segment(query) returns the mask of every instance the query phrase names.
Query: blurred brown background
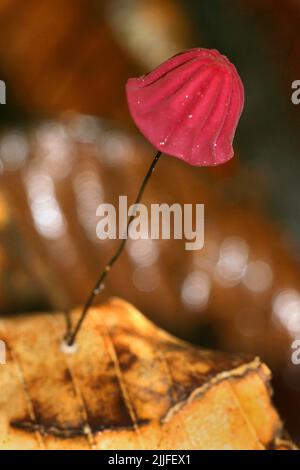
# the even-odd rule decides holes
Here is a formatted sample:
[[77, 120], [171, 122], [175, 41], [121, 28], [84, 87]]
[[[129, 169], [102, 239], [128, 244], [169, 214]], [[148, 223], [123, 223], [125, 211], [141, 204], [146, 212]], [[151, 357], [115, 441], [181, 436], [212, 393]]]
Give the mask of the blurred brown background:
[[262, 356], [274, 373], [275, 401], [293, 437], [300, 443], [300, 367], [291, 363], [291, 343], [300, 336], [300, 265], [299, 131], [300, 108], [291, 103], [291, 82], [300, 78], [298, 43], [299, 39], [300, 2], [293, 1], [164, 0], [0, 0], [0, 79], [6, 80], [8, 104], [0, 106], [0, 277], [1, 281], [0, 298], [1, 315], [49, 309], [67, 309], [84, 301], [99, 272], [115, 249], [117, 241], [99, 241], [96, 237], [96, 208], [102, 202], [117, 203], [119, 195], [127, 194], [132, 202], [142, 178], [151, 161], [154, 150], [137, 132], [129, 116], [123, 87], [128, 77], [144, 73], [170, 56], [189, 47], [217, 48], [235, 63], [245, 83], [246, 107], [237, 133], [235, 159], [221, 168], [205, 169], [191, 167], [170, 157], [163, 156], [147, 189], [144, 202], [205, 203], [205, 248], [200, 251], [184, 251], [184, 241], [129, 240], [126, 251], [110, 275], [103, 298], [116, 294], [129, 300], [157, 323], [177, 335], [201, 345], [232, 351], [247, 351]]

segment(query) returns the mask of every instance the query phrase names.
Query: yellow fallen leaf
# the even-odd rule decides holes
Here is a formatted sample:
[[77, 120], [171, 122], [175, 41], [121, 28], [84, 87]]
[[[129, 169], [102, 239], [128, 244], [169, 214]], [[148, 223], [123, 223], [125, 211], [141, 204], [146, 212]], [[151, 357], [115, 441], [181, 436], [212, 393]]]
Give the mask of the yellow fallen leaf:
[[[120, 299], [113, 299], [105, 304], [92, 309], [78, 337], [77, 351], [69, 355], [61, 350], [61, 346], [66, 327], [65, 315], [61, 314], [43, 314], [0, 321], [0, 337], [7, 345], [7, 364], [0, 366], [0, 449], [242, 449], [292, 449], [293, 445], [284, 435], [281, 421], [271, 402], [269, 384], [270, 370], [256, 358], [240, 355], [231, 355], [197, 348], [175, 338], [155, 326], [132, 306]], [[79, 314], [77, 309], [71, 316], [73, 323]]]

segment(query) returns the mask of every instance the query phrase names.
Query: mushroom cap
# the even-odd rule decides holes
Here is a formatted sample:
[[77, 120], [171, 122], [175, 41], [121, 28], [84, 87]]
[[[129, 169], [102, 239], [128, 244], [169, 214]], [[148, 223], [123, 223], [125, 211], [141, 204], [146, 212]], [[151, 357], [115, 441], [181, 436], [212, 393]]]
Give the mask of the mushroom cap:
[[126, 90], [128, 104], [131, 115], [136, 125], [144, 136], [160, 151], [183, 160], [191, 165], [200, 166], [208, 166], [222, 164], [232, 158], [234, 154], [232, 143], [237, 125], [244, 106], [244, 90], [242, 82], [234, 65], [223, 55], [216, 50], [197, 48], [176, 55], [163, 63], [151, 72], [138, 78], [131, 78], [127, 81]]

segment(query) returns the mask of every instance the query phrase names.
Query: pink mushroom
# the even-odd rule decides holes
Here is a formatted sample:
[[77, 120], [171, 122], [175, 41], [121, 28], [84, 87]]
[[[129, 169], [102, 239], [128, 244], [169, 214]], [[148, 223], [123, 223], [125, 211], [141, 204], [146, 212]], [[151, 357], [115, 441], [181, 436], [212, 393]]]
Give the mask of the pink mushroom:
[[136, 78], [129, 79], [126, 86], [127, 97], [130, 113], [135, 123], [141, 132], [151, 143], [157, 149], [164, 153], [177, 157], [192, 165], [201, 166], [208, 166], [221, 164], [232, 158], [234, 153], [232, 143], [237, 125], [243, 109], [244, 101], [244, 91], [242, 82], [235, 67], [226, 57], [215, 50], [197, 48], [176, 55], [168, 60], [146, 75]]
[[[195, 166], [208, 166], [222, 164], [232, 158], [234, 154], [232, 144], [236, 128], [244, 106], [244, 91], [242, 82], [235, 68], [228, 59], [217, 51], [197, 48], [174, 56], [148, 74], [138, 78], [129, 79], [126, 85], [127, 100], [132, 117], [140, 131], [156, 148], [157, 152], [147, 172], [137, 195], [135, 205], [140, 202], [149, 179], [162, 153], [167, 153]], [[105, 279], [123, 251], [134, 215], [128, 218], [127, 231], [115, 253], [106, 265], [89, 296], [78, 321], [73, 330], [66, 338], [67, 346], [72, 347], [82, 325], [95, 298], [103, 289]]]

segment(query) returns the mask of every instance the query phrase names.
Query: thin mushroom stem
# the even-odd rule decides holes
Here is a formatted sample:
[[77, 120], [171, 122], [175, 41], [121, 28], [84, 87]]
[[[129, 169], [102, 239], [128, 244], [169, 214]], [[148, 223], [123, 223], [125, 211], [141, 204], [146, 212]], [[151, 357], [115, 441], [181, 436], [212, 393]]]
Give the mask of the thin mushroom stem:
[[[80, 317], [72, 332], [68, 336], [67, 334], [66, 342], [69, 347], [73, 345], [85, 319], [87, 315], [89, 310], [93, 303], [96, 296], [100, 294], [103, 290], [105, 286], [105, 281], [107, 276], [111, 269], [122, 253], [124, 249], [128, 237], [130, 225], [135, 217], [135, 213], [129, 217], [127, 225], [125, 237], [122, 240], [118, 248], [115, 253], [106, 265], [99, 278], [96, 284], [90, 294], [84, 306]], [[135, 207], [141, 201], [144, 191], [154, 169], [161, 155], [161, 151], [158, 151], [155, 156], [146, 174], [142, 184], [137, 195], [134, 205]]]

